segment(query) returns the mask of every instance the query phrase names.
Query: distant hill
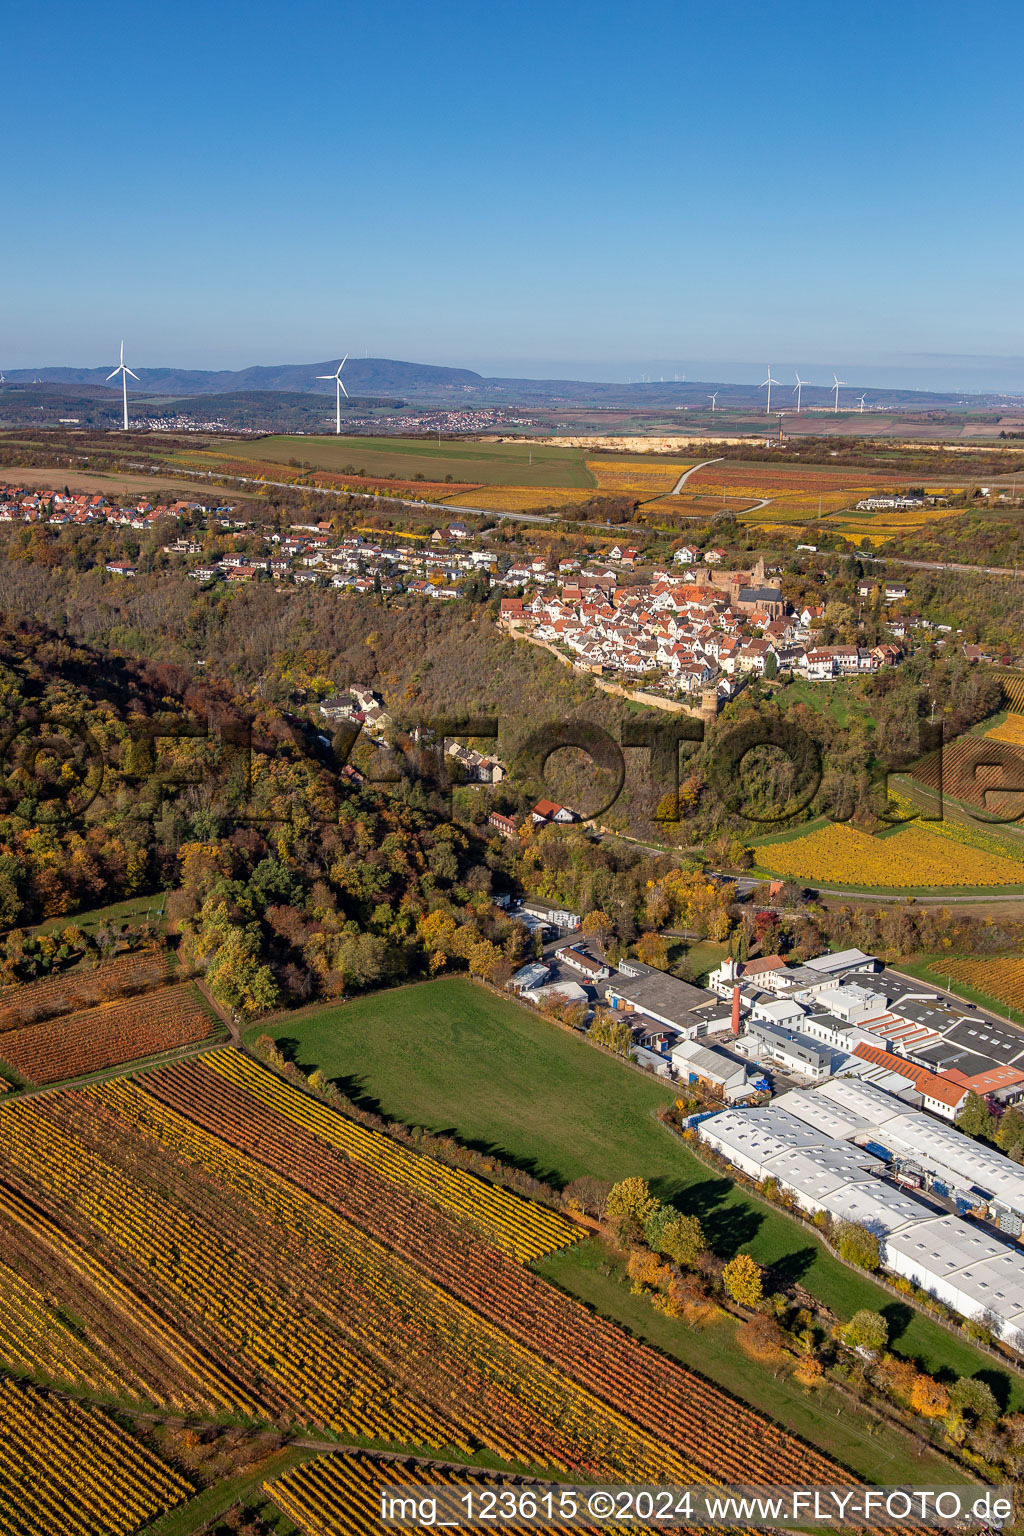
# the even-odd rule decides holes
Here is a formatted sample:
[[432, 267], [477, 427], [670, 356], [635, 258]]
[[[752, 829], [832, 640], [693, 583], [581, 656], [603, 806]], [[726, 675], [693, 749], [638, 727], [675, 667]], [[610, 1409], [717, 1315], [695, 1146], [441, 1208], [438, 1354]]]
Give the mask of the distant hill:
[[[319, 363], [255, 366], [236, 371], [215, 371], [135, 367], [140, 383], [129, 382], [129, 392], [182, 397], [211, 394], [234, 394], [251, 391], [325, 394], [334, 397], [334, 383], [321, 380], [316, 376], [333, 374], [341, 361], [340, 357]], [[476, 389], [485, 384], [481, 376], [473, 371], [382, 359], [350, 358], [345, 365], [343, 378], [350, 395], [404, 394], [428, 391]], [[61, 367], [8, 371], [5, 376], [10, 382], [27, 383], [37, 380], [51, 384], [102, 386], [111, 371], [110, 367], [92, 368]]]
[[[388, 359], [349, 357], [343, 375], [352, 403], [388, 398], [443, 407], [596, 407], [667, 411], [687, 408], [708, 412], [708, 394], [717, 392], [719, 410], [764, 411], [764, 392], [754, 385], [724, 384], [711, 381], [592, 382], [567, 379], [488, 378], [470, 370]], [[317, 376], [333, 374], [341, 358], [305, 364], [260, 365], [234, 371], [219, 371], [136, 367], [139, 383], [129, 380], [130, 396], [206, 400], [205, 415], [213, 398], [238, 403], [242, 397], [278, 396], [279, 400], [321, 397], [334, 402], [334, 382]], [[66, 391], [66, 399], [105, 390], [110, 367], [20, 369], [7, 372], [8, 385]], [[1004, 404], [1003, 397], [868, 388], [869, 405], [913, 411], [994, 408]], [[825, 385], [804, 387], [804, 408], [821, 409], [831, 404], [832, 392]], [[272, 429], [302, 428], [301, 411], [283, 406], [272, 422]], [[773, 402], [790, 412], [794, 403], [790, 386], [782, 386]], [[844, 387], [841, 404], [846, 411], [853, 409], [856, 396], [852, 387]], [[0, 419], [9, 419], [4, 388], [0, 388]]]

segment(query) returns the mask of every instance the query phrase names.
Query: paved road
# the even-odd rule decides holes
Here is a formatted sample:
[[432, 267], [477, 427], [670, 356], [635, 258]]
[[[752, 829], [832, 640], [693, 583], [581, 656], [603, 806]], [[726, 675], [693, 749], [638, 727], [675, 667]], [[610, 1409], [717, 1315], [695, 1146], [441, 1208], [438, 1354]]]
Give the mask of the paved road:
[[719, 457], [708, 461], [702, 461], [696, 464], [682, 474], [670, 493], [673, 495], [678, 495], [689, 478], [697, 472], [707, 467], [711, 464], [725, 461], [723, 457]]
[[982, 566], [962, 563], [924, 561], [892, 556], [861, 555], [860, 558], [883, 564], [890, 563], [912, 568], [928, 570], [941, 570], [978, 574], [986, 574], [1016, 578], [1024, 576], [1024, 571], [1020, 568]]

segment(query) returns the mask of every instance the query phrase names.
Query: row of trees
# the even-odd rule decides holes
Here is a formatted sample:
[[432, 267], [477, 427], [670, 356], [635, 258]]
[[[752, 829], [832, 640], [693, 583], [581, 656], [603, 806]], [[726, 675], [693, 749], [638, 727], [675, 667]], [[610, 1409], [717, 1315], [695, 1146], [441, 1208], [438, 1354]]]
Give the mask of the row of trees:
[[[1024, 1469], [1024, 1414], [1004, 1415], [991, 1387], [981, 1376], [941, 1379], [921, 1369], [913, 1360], [889, 1351], [889, 1325], [884, 1315], [872, 1309], [860, 1309], [844, 1322], [802, 1293], [798, 1297], [777, 1286], [771, 1273], [744, 1251], [723, 1262], [710, 1251], [699, 1220], [658, 1202], [643, 1179], [632, 1176], [611, 1187], [603, 1203], [604, 1216], [611, 1239], [625, 1257], [625, 1274], [633, 1294], [647, 1297], [658, 1311], [699, 1330], [719, 1315], [723, 1301], [740, 1311], [735, 1340], [744, 1352], [777, 1375], [789, 1374], [807, 1390], [837, 1382], [869, 1402], [933, 1427], [944, 1443], [976, 1469], [1016, 1476]], [[878, 1267], [877, 1240], [851, 1224], [842, 1224], [832, 1235], [844, 1257], [867, 1268]]]

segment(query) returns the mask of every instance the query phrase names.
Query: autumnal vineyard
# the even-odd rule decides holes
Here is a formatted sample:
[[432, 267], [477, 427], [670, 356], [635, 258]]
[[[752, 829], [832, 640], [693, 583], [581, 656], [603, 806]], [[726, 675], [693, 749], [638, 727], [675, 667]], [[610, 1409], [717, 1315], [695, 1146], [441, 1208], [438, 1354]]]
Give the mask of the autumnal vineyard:
[[209, 1055], [206, 1065], [230, 1078], [253, 1095], [355, 1159], [369, 1165], [385, 1178], [403, 1185], [482, 1230], [497, 1246], [526, 1262], [580, 1239], [580, 1229], [556, 1213], [486, 1183], [470, 1174], [408, 1151], [383, 1134], [364, 1127], [304, 1095], [298, 1093], [241, 1053], [227, 1049]]
[[[499, 1490], [511, 1482], [495, 1474], [469, 1473], [414, 1460], [391, 1461], [359, 1454], [321, 1456], [262, 1484], [264, 1491], [305, 1536], [380, 1536], [381, 1489], [415, 1485], [434, 1488], [455, 1486]], [[553, 1527], [534, 1526], [538, 1536], [552, 1536]], [[630, 1524], [629, 1529], [639, 1536], [651, 1536], [646, 1528]]]
[[570, 505], [586, 501], [600, 493], [594, 490], [559, 487], [503, 486], [496, 485], [450, 494], [452, 487], [445, 487], [441, 497], [445, 504], [454, 507], [464, 506], [496, 511], [525, 511]]
[[971, 825], [947, 815], [939, 819], [929, 819], [918, 805], [899, 792], [890, 789], [889, 800], [893, 814], [907, 821], [917, 818], [930, 834], [987, 853], [1009, 858], [1020, 862], [1022, 879], [1024, 879], [1024, 841], [1017, 845], [1000, 840], [992, 832], [986, 832], [984, 825]]
[[889, 836], [878, 837], [858, 831], [845, 824], [829, 824], [795, 839], [762, 846], [755, 851], [759, 866], [775, 874], [815, 883], [869, 887], [905, 887], [932, 888], [1024, 885], [1024, 866], [1015, 859], [962, 844], [954, 847], [950, 841], [917, 824], [902, 828]]
[[[137, 1402], [325, 1429], [384, 1445], [439, 1451], [463, 1460], [483, 1449], [511, 1463], [622, 1481], [834, 1480], [839, 1470], [825, 1458], [555, 1289], [460, 1220], [425, 1200], [416, 1184], [334, 1145], [335, 1128], [307, 1113], [324, 1107], [232, 1050], [207, 1055], [140, 1075], [0, 1104], [0, 1297], [27, 1320], [13, 1345], [0, 1330], [3, 1357], [34, 1344], [33, 1374], [105, 1389], [113, 1371]], [[73, 1338], [45, 1326], [49, 1316], [76, 1318]], [[552, 1213], [535, 1212], [542, 1230]]]
[[0, 1377], [0, 1536], [126, 1536], [182, 1501], [193, 1492], [190, 1486], [100, 1411], [70, 1403]]
[[103, 1000], [147, 990], [166, 980], [169, 968], [167, 950], [161, 949], [139, 950], [94, 968], [81, 966], [34, 982], [17, 984], [0, 991], [0, 1032], [99, 1003]]
[[932, 790], [979, 809], [991, 817], [1013, 819], [1024, 816], [1024, 755], [1012, 742], [994, 737], [966, 734], [945, 745], [941, 750], [928, 755], [908, 770], [909, 775]]
[[1003, 722], [989, 729], [985, 734], [985, 739], [1003, 742], [1018, 746], [1024, 747], [1024, 714], [1009, 713]]
[[203, 1004], [191, 983], [165, 986], [136, 997], [118, 1000], [4, 1032], [0, 1045], [3, 1060], [29, 1083], [46, 1084], [84, 1075], [115, 1065], [202, 1041], [217, 1033], [221, 1027]]
[[694, 461], [673, 461], [647, 458], [633, 459], [617, 457], [586, 459], [587, 468], [594, 475], [600, 490], [641, 498], [654, 498], [671, 491], [683, 473], [693, 467]]
[[995, 1000], [1006, 1004], [1015, 1009], [1024, 1011], [1024, 956], [1004, 957], [974, 957], [957, 960], [942, 958], [941, 973]]
[[386, 476], [367, 476], [318, 468], [308, 471], [270, 460], [241, 458], [228, 460], [217, 454], [194, 451], [181, 456], [182, 462], [215, 468], [220, 473], [258, 480], [284, 482], [300, 485], [304, 483], [320, 485], [372, 495], [376, 491], [386, 494], [434, 500], [455, 490], [472, 489], [473, 481], [454, 485], [449, 481], [403, 480]]

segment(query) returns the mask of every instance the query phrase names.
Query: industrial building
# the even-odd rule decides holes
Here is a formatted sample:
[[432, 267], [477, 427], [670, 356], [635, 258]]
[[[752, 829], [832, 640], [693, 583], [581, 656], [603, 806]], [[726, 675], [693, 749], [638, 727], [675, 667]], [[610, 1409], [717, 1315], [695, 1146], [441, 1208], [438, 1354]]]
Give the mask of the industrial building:
[[641, 1014], [672, 1031], [679, 1037], [693, 1039], [706, 1035], [716, 1024], [728, 1028], [729, 1016], [715, 995], [662, 971], [635, 961], [622, 963], [612, 983], [605, 990], [605, 998], [614, 1010]]
[[776, 1065], [784, 1071], [816, 1081], [826, 1078], [846, 1064], [850, 1057], [844, 1052], [835, 1050], [814, 1040], [797, 1029], [783, 1027], [752, 1016], [747, 1022], [742, 1046], [759, 1062]]
[[670, 1057], [679, 1082], [698, 1086], [715, 1097], [721, 1097], [727, 1102], [732, 1102], [751, 1094], [760, 1075], [752, 1073], [746, 1065], [722, 1050], [701, 1045], [695, 1040], [682, 1039], [670, 1050]]
[[963, 1316], [982, 1321], [1014, 1348], [1024, 1350], [1024, 1250], [1013, 1241], [1024, 1234], [1024, 1169], [993, 1147], [977, 1143], [907, 1100], [923, 1098], [913, 1080], [901, 1077], [906, 1093], [899, 1097], [860, 1077], [843, 1075], [785, 1093], [765, 1108], [725, 1111], [699, 1123], [698, 1135], [737, 1168], [757, 1181], [772, 1179], [806, 1212], [825, 1211], [833, 1220], [856, 1222], [878, 1235], [883, 1265], [928, 1291]]

